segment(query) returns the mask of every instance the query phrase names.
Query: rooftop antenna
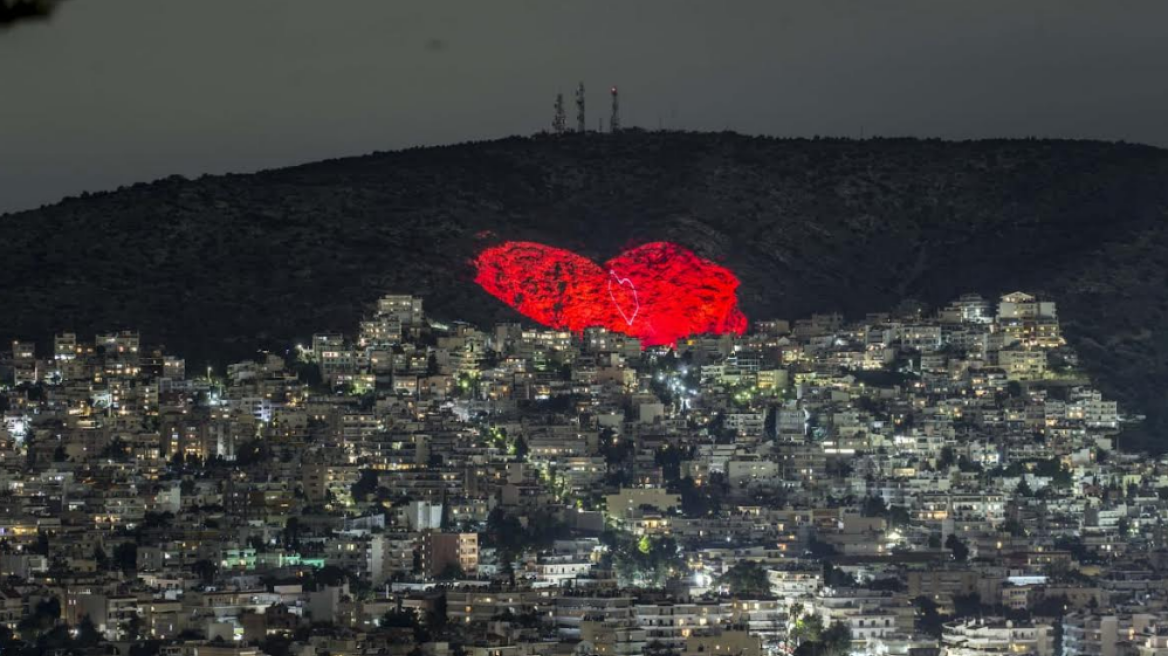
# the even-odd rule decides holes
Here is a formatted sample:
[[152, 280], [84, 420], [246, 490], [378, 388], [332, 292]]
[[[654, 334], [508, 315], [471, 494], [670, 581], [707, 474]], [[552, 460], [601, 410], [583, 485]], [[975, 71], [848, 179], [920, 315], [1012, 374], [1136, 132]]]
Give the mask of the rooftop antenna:
[[562, 93], [557, 93], [556, 100], [554, 107], [555, 111], [553, 122], [553, 132], [556, 134], [563, 134], [566, 130], [566, 118], [563, 95]]
[[619, 109], [619, 94], [618, 89], [615, 85], [612, 86], [610, 91], [611, 95], [611, 116], [609, 126], [611, 132], [617, 132], [621, 130], [621, 125]]
[[580, 82], [576, 91], [577, 121], [577, 131], [582, 133], [586, 131], [585, 98], [585, 91], [583, 83]]

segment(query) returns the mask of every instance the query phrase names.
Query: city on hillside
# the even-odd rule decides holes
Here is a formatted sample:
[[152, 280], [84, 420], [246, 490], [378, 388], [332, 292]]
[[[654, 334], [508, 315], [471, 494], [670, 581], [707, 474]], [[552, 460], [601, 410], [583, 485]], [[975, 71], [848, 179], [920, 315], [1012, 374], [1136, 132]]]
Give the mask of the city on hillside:
[[17, 340], [0, 371], [0, 653], [118, 653], [135, 656], [619, 656], [908, 655], [1167, 656], [1168, 652], [1168, 461], [1123, 451], [1123, 427], [1139, 420], [1095, 387], [1062, 333], [1055, 301], [1016, 291], [991, 300], [970, 293], [936, 309], [911, 302], [855, 320], [829, 313], [798, 320], [754, 320], [745, 335], [692, 336], [671, 347], [644, 347], [631, 337], [596, 327], [577, 334], [506, 323], [489, 328], [426, 318], [421, 297], [384, 296], [351, 334], [316, 333], [310, 341], [223, 367], [192, 366], [131, 330], [87, 336], [59, 332], [51, 344]]

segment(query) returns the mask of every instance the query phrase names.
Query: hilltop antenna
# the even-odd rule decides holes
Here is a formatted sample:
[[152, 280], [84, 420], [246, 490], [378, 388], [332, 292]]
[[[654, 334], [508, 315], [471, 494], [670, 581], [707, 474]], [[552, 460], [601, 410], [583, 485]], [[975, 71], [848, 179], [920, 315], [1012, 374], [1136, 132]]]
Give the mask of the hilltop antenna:
[[577, 109], [577, 131], [582, 133], [586, 131], [585, 96], [585, 91], [584, 84], [580, 82], [576, 91], [576, 96], [575, 100]]
[[554, 107], [555, 111], [552, 128], [555, 134], [563, 134], [566, 130], [566, 118], [563, 95], [562, 93], [557, 93], [556, 100]]
[[619, 107], [619, 94], [618, 89], [615, 85], [612, 86], [610, 91], [611, 95], [611, 116], [609, 126], [611, 132], [617, 132], [621, 130], [621, 125]]

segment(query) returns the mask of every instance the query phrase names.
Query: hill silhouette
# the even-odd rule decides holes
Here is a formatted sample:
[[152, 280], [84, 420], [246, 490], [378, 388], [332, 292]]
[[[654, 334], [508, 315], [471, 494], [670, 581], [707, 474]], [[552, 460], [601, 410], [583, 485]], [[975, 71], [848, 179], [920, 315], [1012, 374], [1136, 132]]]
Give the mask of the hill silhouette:
[[1168, 425], [1168, 151], [1136, 145], [1079, 141], [999, 140], [956, 142], [904, 139], [773, 139], [728, 134], [629, 131], [614, 135], [539, 136], [367, 155], [251, 174], [164, 179], [0, 217], [6, 264], [0, 270], [0, 337], [49, 339], [56, 330], [88, 334], [127, 326], [195, 361], [224, 361], [330, 329], [351, 331], [370, 303], [386, 292], [424, 294], [428, 314], [483, 323], [519, 317], [472, 282], [471, 259], [481, 248], [503, 240], [531, 240], [574, 250], [599, 262], [641, 242], [673, 241], [738, 273], [742, 308], [750, 318], [804, 316], [814, 311], [837, 310], [854, 316], [910, 298], [938, 304], [969, 290], [994, 295], [1022, 288], [1056, 299], [1068, 337], [1105, 390], [1150, 418], [1126, 443], [1139, 446]]

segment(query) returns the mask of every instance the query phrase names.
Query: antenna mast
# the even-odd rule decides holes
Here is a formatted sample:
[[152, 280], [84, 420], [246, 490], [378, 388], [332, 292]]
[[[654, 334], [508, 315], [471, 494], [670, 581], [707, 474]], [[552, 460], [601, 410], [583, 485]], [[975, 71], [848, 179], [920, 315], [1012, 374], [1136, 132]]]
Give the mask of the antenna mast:
[[621, 129], [621, 124], [619, 110], [619, 96], [618, 89], [615, 85], [610, 89], [611, 97], [611, 105], [610, 132], [619, 132]]
[[584, 85], [580, 82], [576, 92], [577, 120], [577, 131], [582, 133], [586, 131], [586, 125]]
[[552, 128], [555, 134], [563, 134], [566, 130], [566, 118], [563, 95], [562, 93], [557, 93], [556, 100], [554, 107], [555, 111]]

